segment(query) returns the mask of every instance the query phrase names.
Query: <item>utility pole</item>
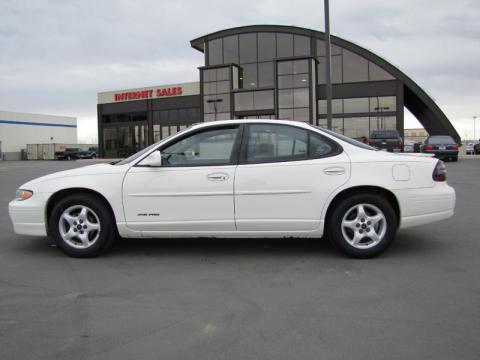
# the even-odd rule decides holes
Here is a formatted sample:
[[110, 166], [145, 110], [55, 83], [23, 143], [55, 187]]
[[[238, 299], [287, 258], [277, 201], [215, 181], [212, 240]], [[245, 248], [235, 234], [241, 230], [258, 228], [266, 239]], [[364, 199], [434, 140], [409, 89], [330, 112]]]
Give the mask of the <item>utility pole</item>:
[[332, 94], [331, 71], [331, 50], [330, 31], [329, 8], [329, 0], [324, 0], [325, 27], [325, 47], [326, 61], [325, 65], [326, 79], [326, 91], [327, 113], [327, 128], [332, 130]]
[[477, 116], [473, 116], [474, 125], [474, 129], [473, 140], [476, 140], [476, 120]]

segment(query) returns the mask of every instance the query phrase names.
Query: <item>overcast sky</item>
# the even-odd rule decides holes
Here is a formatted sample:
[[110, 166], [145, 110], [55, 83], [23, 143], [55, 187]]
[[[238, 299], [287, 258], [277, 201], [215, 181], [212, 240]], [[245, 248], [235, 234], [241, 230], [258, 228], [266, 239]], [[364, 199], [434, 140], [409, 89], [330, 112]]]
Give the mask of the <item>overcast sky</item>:
[[[257, 24], [274, 24], [299, 26], [323, 31], [323, 1], [297, 0], [190, 1], [120, 0], [0, 0], [0, 110], [18, 111], [77, 116], [80, 142], [96, 142], [96, 93], [103, 91], [199, 80], [197, 67], [203, 65], [203, 55], [190, 47], [189, 41], [199, 36], [230, 27]], [[331, 33], [344, 38], [371, 50], [396, 65], [427, 91], [454, 124], [462, 138], [473, 135], [473, 116], [477, 115], [477, 139], [480, 135], [480, 0], [405, 0], [392, 2], [383, 0], [331, 0]], [[407, 114], [407, 127], [417, 126], [416, 122]]]

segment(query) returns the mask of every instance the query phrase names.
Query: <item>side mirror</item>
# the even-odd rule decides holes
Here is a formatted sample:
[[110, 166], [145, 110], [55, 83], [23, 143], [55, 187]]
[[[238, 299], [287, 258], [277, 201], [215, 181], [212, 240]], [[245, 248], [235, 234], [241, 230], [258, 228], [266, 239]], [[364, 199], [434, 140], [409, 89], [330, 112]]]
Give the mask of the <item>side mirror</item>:
[[147, 157], [140, 162], [139, 165], [143, 166], [158, 167], [162, 166], [162, 156], [160, 151], [158, 150], [157, 150], [153, 152]]

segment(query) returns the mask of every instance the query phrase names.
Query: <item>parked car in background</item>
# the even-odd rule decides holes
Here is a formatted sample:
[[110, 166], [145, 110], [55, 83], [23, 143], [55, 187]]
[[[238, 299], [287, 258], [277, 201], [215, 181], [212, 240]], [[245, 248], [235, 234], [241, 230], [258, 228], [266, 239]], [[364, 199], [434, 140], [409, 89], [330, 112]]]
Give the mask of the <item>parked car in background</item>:
[[97, 158], [98, 156], [98, 147], [89, 147], [88, 152], [90, 152], [92, 158]]
[[459, 146], [451, 136], [445, 135], [435, 135], [427, 137], [422, 148], [422, 152], [425, 153], [434, 154], [436, 158], [447, 160], [458, 161]]
[[117, 235], [134, 238], [216, 237], [273, 238], [320, 238], [325, 235], [342, 251], [349, 256], [363, 258], [376, 256], [386, 249], [394, 239], [398, 228], [405, 228], [447, 219], [454, 214], [455, 190], [446, 183], [446, 170], [443, 162], [430, 157], [382, 152], [343, 135], [302, 122], [274, 120], [234, 120], [200, 123], [160, 141], [121, 161], [84, 167], [60, 172], [38, 178], [22, 185], [9, 205], [9, 213], [16, 233], [52, 237], [60, 249], [70, 256], [81, 257], [95, 256], [106, 250]]
[[57, 152], [55, 152], [55, 158], [58, 160], [73, 160], [80, 159], [84, 150], [80, 148], [67, 148], [63, 151]]
[[405, 140], [404, 143], [403, 151], [406, 152], [414, 152], [414, 141], [409, 140]]
[[91, 147], [87, 150], [81, 151], [79, 154], [78, 158], [81, 159], [93, 159], [97, 158], [98, 154], [98, 148], [96, 147]]
[[391, 152], [399, 152], [403, 151], [403, 141], [398, 131], [396, 130], [373, 130], [370, 135], [369, 144], [374, 147], [381, 150], [385, 150]]
[[474, 146], [474, 154], [476, 155], [480, 154], [480, 139], [479, 142], [477, 142]]
[[472, 142], [468, 142], [465, 146], [465, 153], [468, 155], [473, 155], [475, 152], [474, 145], [476, 145]]

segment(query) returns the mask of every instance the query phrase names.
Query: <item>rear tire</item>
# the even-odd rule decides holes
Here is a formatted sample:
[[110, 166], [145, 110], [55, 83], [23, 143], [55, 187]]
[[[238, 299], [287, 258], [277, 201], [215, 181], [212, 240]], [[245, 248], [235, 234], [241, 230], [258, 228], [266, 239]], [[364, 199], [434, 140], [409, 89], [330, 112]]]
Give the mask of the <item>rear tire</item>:
[[453, 157], [451, 158], [453, 162], [457, 162], [458, 160], [458, 156]]
[[379, 195], [363, 193], [350, 196], [343, 199], [335, 205], [327, 224], [327, 236], [337, 248], [349, 257], [358, 258], [369, 258], [374, 257], [385, 251], [395, 238], [397, 227], [397, 218], [395, 212], [389, 202], [383, 197]]
[[98, 256], [109, 248], [118, 235], [113, 219], [113, 216], [105, 204], [96, 197], [90, 194], [74, 194], [61, 199], [54, 207], [49, 219], [49, 231], [58, 247], [66, 254], [72, 257], [77, 257], [82, 258]]

